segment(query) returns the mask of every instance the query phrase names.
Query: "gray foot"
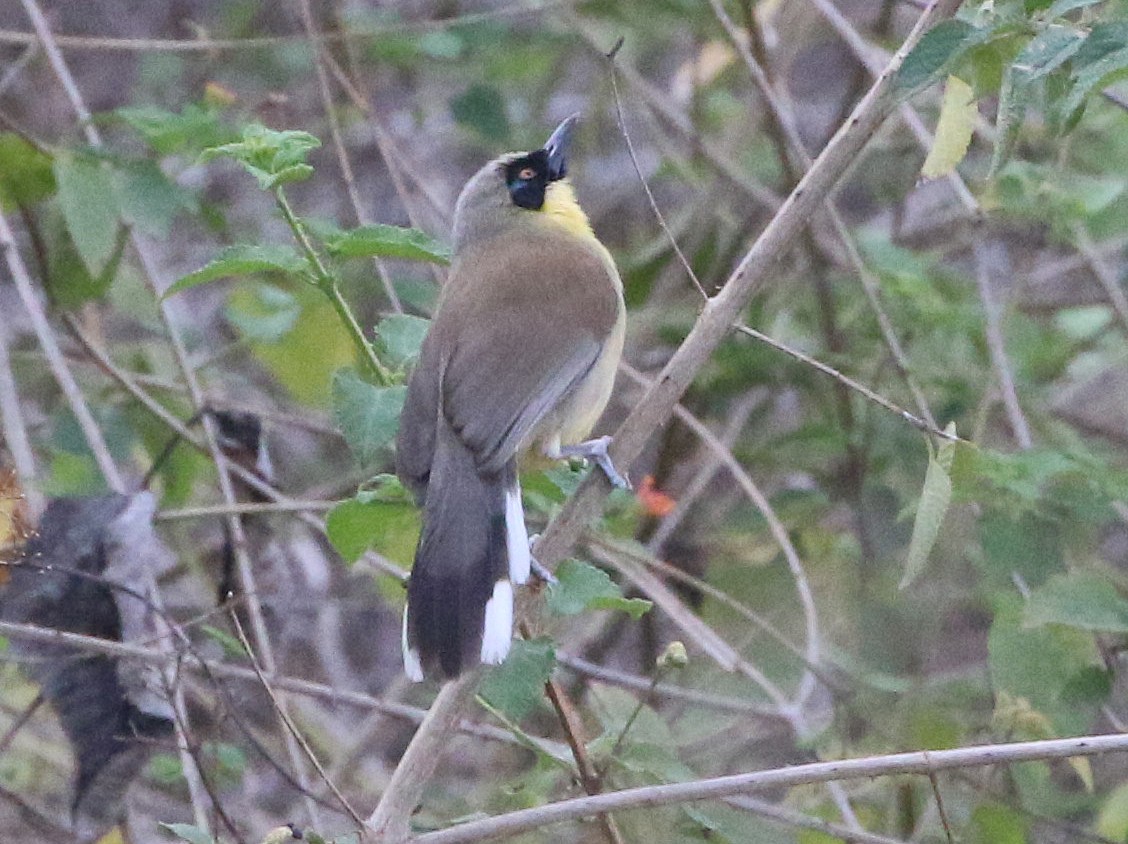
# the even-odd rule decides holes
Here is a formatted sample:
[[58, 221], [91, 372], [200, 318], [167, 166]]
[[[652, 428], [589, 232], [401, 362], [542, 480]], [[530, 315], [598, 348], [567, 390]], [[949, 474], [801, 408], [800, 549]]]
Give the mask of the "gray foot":
[[608, 454], [608, 448], [613, 439], [609, 436], [604, 436], [571, 446], [561, 446], [560, 455], [564, 457], [581, 457], [595, 462], [614, 486], [623, 489], [632, 489], [630, 481], [617, 470]]

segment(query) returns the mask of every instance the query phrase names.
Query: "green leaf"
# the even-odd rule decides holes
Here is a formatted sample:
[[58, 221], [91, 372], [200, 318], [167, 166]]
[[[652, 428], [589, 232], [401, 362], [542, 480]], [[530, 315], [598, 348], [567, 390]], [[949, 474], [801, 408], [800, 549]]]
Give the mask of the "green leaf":
[[1117, 786], [1105, 799], [1100, 809], [1096, 823], [1096, 833], [1109, 840], [1116, 841], [1128, 840], [1128, 781]]
[[1029, 823], [1021, 812], [1003, 804], [995, 803], [985, 803], [976, 807], [971, 816], [971, 844], [1027, 844], [1028, 840], [1027, 834]]
[[551, 675], [556, 661], [554, 643], [546, 637], [532, 640], [515, 640], [505, 662], [489, 671], [481, 683], [479, 694], [492, 706], [502, 712], [513, 721], [519, 721], [529, 714], [543, 698], [545, 684]]
[[894, 88], [903, 98], [932, 83], [970, 47], [985, 40], [989, 35], [989, 31], [978, 28], [960, 19], [950, 19], [942, 22], [925, 34], [905, 58], [894, 82]]
[[971, 140], [978, 111], [977, 101], [972, 87], [956, 76], [949, 76], [947, 82], [933, 144], [922, 167], [921, 176], [925, 179], [932, 179], [951, 174], [965, 156]]
[[172, 833], [182, 840], [194, 844], [215, 844], [215, 840], [203, 830], [194, 825], [175, 823], [170, 824], [162, 822], [158, 825]]
[[327, 250], [335, 256], [345, 258], [373, 256], [448, 264], [451, 253], [450, 248], [419, 229], [389, 225], [375, 224], [337, 233], [326, 241]]
[[90, 157], [67, 154], [55, 158], [54, 172], [58, 187], [59, 201], [67, 227], [77, 251], [91, 274], [98, 277], [114, 253], [120, 223], [118, 207], [111, 175], [101, 161]]
[[456, 122], [476, 130], [490, 143], [500, 143], [508, 137], [510, 128], [505, 109], [505, 99], [496, 87], [479, 84], [474, 84], [463, 93], [450, 101], [451, 112]]
[[332, 386], [332, 409], [334, 422], [341, 431], [361, 467], [370, 465], [394, 442], [406, 393], [406, 386], [378, 387], [364, 381], [354, 370], [342, 369], [334, 375]]
[[1008, 66], [1004, 73], [999, 95], [996, 124], [996, 139], [988, 172], [988, 178], [993, 179], [1008, 159], [1015, 143], [1025, 115], [1026, 107], [1030, 98], [1031, 87], [1027, 82], [1024, 75], [1013, 66]]
[[603, 609], [624, 611], [636, 620], [651, 608], [652, 603], [646, 600], [624, 598], [621, 590], [604, 571], [581, 561], [570, 559], [561, 563], [554, 573], [557, 579], [548, 589], [547, 604], [550, 611], [561, 616], [575, 615], [587, 610]]
[[232, 286], [225, 315], [250, 341], [252, 351], [277, 381], [300, 402], [322, 408], [330, 407], [333, 374], [356, 361], [356, 347], [336, 311], [323, 293], [310, 285], [290, 285], [287, 290], [268, 283], [253, 282]]
[[230, 131], [220, 123], [218, 112], [213, 109], [189, 103], [179, 114], [151, 105], [120, 108], [113, 113], [135, 130], [154, 151], [161, 155], [167, 155], [179, 152], [193, 152], [204, 147], [211, 147], [224, 142], [230, 137]]
[[147, 234], [160, 238], [166, 238], [173, 222], [178, 214], [186, 210], [194, 210], [196, 206], [194, 197], [169, 179], [154, 162], [143, 160], [119, 165], [114, 171], [118, 198], [123, 216], [134, 226]]
[[308, 178], [314, 170], [305, 162], [309, 152], [320, 146], [320, 140], [307, 132], [291, 130], [281, 131], [272, 130], [258, 124], [251, 124], [243, 130], [242, 140], [206, 149], [199, 159], [204, 163], [222, 157], [230, 158], [243, 165], [246, 170], [254, 176], [263, 190], [269, 190], [279, 185]]
[[1095, 89], [1102, 88], [1114, 81], [1128, 74], [1128, 46], [1110, 52], [1077, 72], [1072, 89], [1066, 98], [1062, 109], [1067, 114], [1074, 112]]
[[1059, 67], [1081, 49], [1086, 39], [1086, 34], [1073, 27], [1065, 25], [1051, 25], [1031, 40], [1013, 62], [1013, 66], [1028, 81], [1033, 81], [1046, 75]]
[[326, 525], [328, 538], [346, 563], [355, 563], [368, 549], [375, 549], [396, 562], [409, 564], [413, 556], [420, 529], [420, 520], [417, 508], [411, 503], [400, 501], [384, 501], [370, 498], [366, 500], [359, 496], [339, 504], [327, 514]]
[[225, 313], [228, 320], [249, 340], [267, 343], [277, 343], [295, 328], [302, 313], [302, 305], [292, 293], [270, 284], [257, 284], [240, 296], [232, 296]]
[[1055, 735], [1075, 735], [1086, 729], [1098, 709], [1098, 700], [1082, 704], [1069, 690], [1074, 687], [1078, 677], [1087, 677], [1094, 667], [1100, 668], [1103, 664], [1092, 633], [1063, 625], [1048, 625], [1032, 628], [1023, 624], [1024, 603], [1014, 595], [996, 600], [998, 607], [988, 637], [988, 660], [992, 686], [998, 694], [1004, 691], [1016, 699], [1024, 699], [1030, 707], [1048, 717]]
[[292, 247], [281, 245], [256, 245], [240, 244], [225, 248], [218, 257], [200, 269], [181, 278], [168, 288], [161, 298], [167, 298], [192, 287], [219, 279], [261, 272], [274, 271], [286, 274], [298, 274], [306, 267], [305, 262]]
[[1128, 601], [1122, 598], [1111, 583], [1096, 574], [1078, 572], [1054, 576], [1044, 585], [1032, 592], [1026, 605], [1023, 618], [1026, 625], [1061, 624], [1085, 630], [1119, 633], [1128, 632]]
[[1059, 17], [1071, 11], [1081, 8], [1087, 7], [1105, 1], [1103, 0], [1056, 0], [1056, 2], [1052, 3], [1047, 11], [1046, 16], [1050, 18]]
[[[900, 585], [903, 590], [922, 572], [937, 538], [951, 499], [952, 487], [950, 473], [957, 443], [945, 440], [934, 454], [929, 446], [929, 462], [915, 519], [904, 573]], [[950, 422], [944, 432], [955, 434], [955, 424]]]
[[246, 649], [238, 638], [223, 630], [212, 625], [204, 624], [201, 628], [206, 635], [221, 646], [226, 656], [242, 660], [248, 656]]
[[52, 158], [38, 150], [22, 138], [12, 133], [0, 133], [0, 206], [6, 209], [18, 206], [29, 206], [56, 192], [56, 180], [52, 167]]
[[430, 320], [406, 314], [391, 314], [382, 319], [376, 329], [380, 349], [389, 360], [399, 365], [404, 365], [418, 358], [425, 335], [430, 325]]

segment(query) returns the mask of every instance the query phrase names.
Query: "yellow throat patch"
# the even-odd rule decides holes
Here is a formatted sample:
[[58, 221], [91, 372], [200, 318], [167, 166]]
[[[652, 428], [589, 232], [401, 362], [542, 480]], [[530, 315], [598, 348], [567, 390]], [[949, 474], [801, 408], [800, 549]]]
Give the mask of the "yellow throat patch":
[[578, 203], [572, 185], [565, 179], [549, 183], [547, 187], [541, 211], [553, 222], [571, 233], [580, 237], [594, 238], [594, 234], [587, 216]]

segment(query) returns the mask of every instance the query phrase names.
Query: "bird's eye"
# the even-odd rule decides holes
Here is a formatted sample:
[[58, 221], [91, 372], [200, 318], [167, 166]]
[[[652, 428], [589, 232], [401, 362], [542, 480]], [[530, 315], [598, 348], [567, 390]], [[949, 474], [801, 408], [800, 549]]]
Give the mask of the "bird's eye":
[[518, 177], [523, 181], [527, 181], [533, 179], [536, 175], [536, 171], [531, 167], [524, 167], [518, 173]]

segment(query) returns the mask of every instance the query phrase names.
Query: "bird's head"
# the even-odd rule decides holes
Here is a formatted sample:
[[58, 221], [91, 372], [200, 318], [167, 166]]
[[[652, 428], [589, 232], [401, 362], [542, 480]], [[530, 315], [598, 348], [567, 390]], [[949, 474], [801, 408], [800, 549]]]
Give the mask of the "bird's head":
[[456, 253], [463, 244], [481, 241], [515, 226], [545, 222], [559, 224], [580, 234], [590, 234], [590, 226], [577, 202], [567, 177], [567, 151], [579, 115], [571, 115], [559, 125], [542, 148], [529, 152], [508, 153], [486, 164], [465, 185], [456, 204], [454, 222], [454, 237]]

